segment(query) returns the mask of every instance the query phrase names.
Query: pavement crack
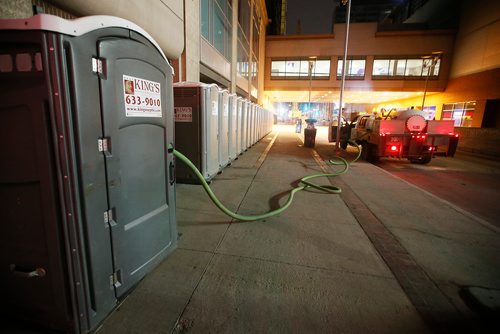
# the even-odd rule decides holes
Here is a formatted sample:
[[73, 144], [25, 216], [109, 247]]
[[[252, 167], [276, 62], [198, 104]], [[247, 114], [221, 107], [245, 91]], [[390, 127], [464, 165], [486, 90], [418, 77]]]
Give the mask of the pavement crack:
[[345, 273], [359, 276], [377, 278], [387, 280], [395, 280], [395, 278], [390, 276], [377, 275], [375, 274], [359, 272], [349, 270], [341, 269], [336, 269], [325, 267], [315, 266], [289, 262], [285, 261], [280, 261], [267, 259], [256, 257], [240, 255], [220, 252], [216, 252], [217, 255], [220, 255], [233, 257], [251, 260], [269, 263], [286, 265], [291, 266], [304, 268], [324, 271], [329, 272]]

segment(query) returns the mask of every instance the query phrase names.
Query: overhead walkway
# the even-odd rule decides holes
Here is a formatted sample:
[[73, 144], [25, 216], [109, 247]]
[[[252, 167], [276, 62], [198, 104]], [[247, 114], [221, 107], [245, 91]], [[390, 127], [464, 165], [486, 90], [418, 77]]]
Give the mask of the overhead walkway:
[[[319, 193], [315, 190], [302, 191], [288, 210], [276, 217], [254, 222], [237, 222], [221, 213], [210, 201], [200, 186], [179, 184], [177, 188], [177, 216], [179, 227], [179, 248], [139, 284], [103, 325], [97, 333], [393, 333], [468, 332], [480, 330], [495, 324], [471, 311], [464, 301], [481, 306], [483, 298], [494, 297], [500, 286], [500, 234], [473, 216], [367, 163], [357, 162], [350, 167], [349, 172], [331, 180], [331, 184], [342, 187], [341, 195]], [[211, 187], [227, 207], [242, 214], [256, 214], [275, 209], [286, 200], [289, 191], [303, 175], [332, 171], [336, 168], [325, 164], [322, 160], [336, 154], [320, 128], [315, 149], [304, 148], [302, 139], [291, 126], [277, 126], [274, 131], [242, 155], [212, 181]]]

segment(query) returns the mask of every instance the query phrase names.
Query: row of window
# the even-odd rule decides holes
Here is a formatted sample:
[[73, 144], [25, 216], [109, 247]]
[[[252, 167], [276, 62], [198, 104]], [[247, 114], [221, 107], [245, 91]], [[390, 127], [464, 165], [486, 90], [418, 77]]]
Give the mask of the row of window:
[[470, 101], [468, 102], [464, 102], [444, 104], [442, 110], [441, 119], [446, 120], [454, 120], [454, 125], [457, 127], [468, 127], [472, 126], [472, 122], [475, 109], [476, 105], [476, 101]]
[[[252, 10], [250, 0], [238, 0], [238, 6], [237, 49], [237, 70], [239, 75], [246, 78], [250, 77], [254, 86], [258, 87], [257, 70], [257, 64], [259, 52], [259, 47], [261, 18], [259, 12], [259, 4], [255, 3]], [[231, 0], [201, 0], [200, 5], [200, 16], [201, 14], [200, 27], [202, 36], [230, 62], [232, 57], [231, 50], [232, 28], [232, 11]], [[253, 63], [251, 72], [249, 70], [250, 59]], [[252, 54], [250, 54], [250, 45], [252, 45]]]
[[225, 0], [201, 0], [200, 6], [201, 18], [200, 23], [201, 27], [200, 27], [202, 36], [222, 54], [227, 60], [231, 61], [231, 42], [232, 12], [231, 1]]
[[[382, 58], [376, 57], [373, 62], [372, 79], [389, 79], [393, 78], [398, 79], [409, 77], [413, 78], [438, 77], [440, 68], [440, 59], [437, 59], [433, 64], [431, 59], [425, 59], [421, 57], [400, 57]], [[331, 59], [327, 58], [311, 60], [307, 58], [286, 59], [272, 60], [271, 67], [271, 79], [290, 79], [294, 80], [299, 79], [330, 79], [330, 73]], [[364, 79], [365, 75], [366, 57], [348, 57], [344, 70], [347, 79]], [[340, 78], [342, 74], [343, 60], [340, 56], [337, 63], [337, 78]]]

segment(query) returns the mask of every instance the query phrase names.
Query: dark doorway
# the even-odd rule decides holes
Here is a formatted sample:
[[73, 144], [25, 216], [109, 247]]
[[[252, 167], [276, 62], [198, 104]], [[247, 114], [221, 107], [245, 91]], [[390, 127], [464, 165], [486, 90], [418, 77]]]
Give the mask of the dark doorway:
[[493, 99], [491, 100], [487, 100], [486, 103], [484, 114], [481, 127], [484, 128], [495, 128], [500, 129], [500, 99]]

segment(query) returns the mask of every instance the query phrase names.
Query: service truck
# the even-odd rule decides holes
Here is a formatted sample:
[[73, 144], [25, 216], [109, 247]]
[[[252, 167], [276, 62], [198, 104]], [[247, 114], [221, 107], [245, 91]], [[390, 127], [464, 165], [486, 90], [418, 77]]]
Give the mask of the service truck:
[[453, 157], [457, 147], [459, 135], [454, 132], [454, 120], [427, 120], [424, 113], [419, 110], [410, 109], [402, 111], [393, 110], [379, 118], [373, 115], [364, 115], [358, 116], [350, 133], [350, 139], [362, 146], [362, 156], [366, 161], [373, 162], [382, 157], [388, 157], [405, 158], [414, 163], [428, 164], [435, 155], [449, 156]]

